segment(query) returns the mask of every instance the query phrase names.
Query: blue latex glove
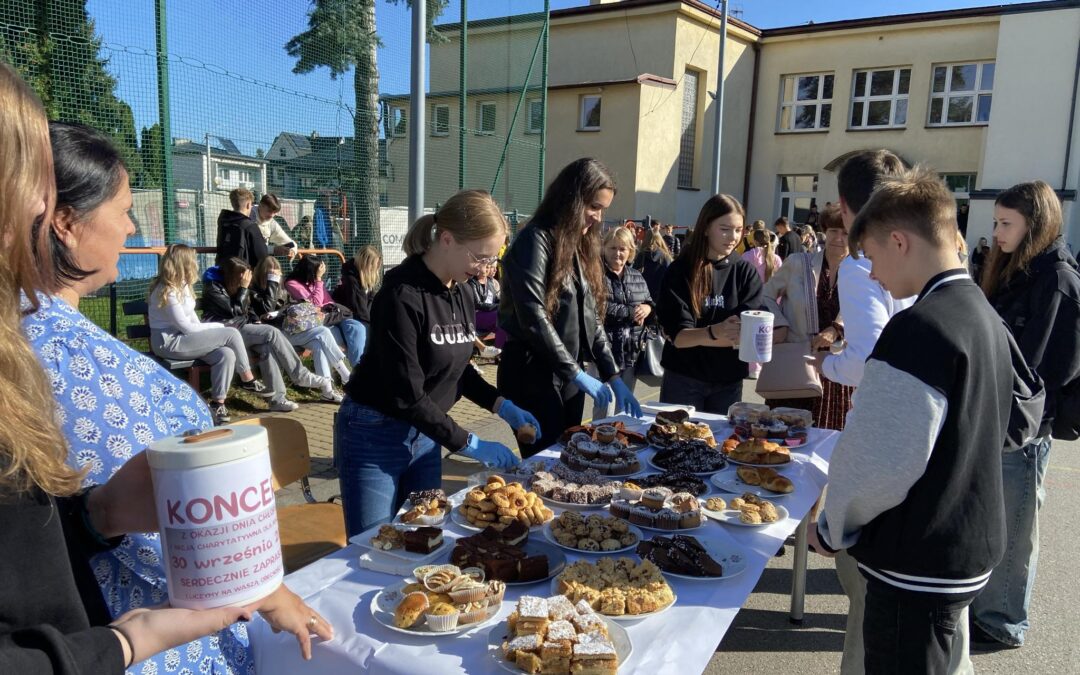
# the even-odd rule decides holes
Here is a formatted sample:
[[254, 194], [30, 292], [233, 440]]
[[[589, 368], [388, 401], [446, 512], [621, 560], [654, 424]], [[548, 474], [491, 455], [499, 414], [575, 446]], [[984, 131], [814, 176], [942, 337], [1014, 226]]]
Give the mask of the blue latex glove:
[[482, 463], [487, 467], [504, 469], [517, 465], [520, 461], [506, 445], [492, 441], [485, 441], [473, 434], [469, 434], [467, 445], [458, 452], [462, 455], [474, 459]]
[[616, 415], [624, 410], [628, 414], [636, 418], [640, 418], [643, 416], [640, 404], [623, 380], [617, 377], [611, 381], [610, 387], [613, 391], [616, 403], [615, 408]]
[[524, 425], [531, 424], [535, 429], [537, 439], [541, 438], [542, 434], [540, 426], [536, 418], [530, 413], [518, 407], [509, 400], [505, 398], [497, 413], [511, 428], [515, 432]]
[[609, 405], [613, 396], [611, 388], [604, 383], [588, 374], [583, 370], [579, 370], [578, 374], [574, 377], [574, 382], [592, 398], [598, 406], [605, 407]]

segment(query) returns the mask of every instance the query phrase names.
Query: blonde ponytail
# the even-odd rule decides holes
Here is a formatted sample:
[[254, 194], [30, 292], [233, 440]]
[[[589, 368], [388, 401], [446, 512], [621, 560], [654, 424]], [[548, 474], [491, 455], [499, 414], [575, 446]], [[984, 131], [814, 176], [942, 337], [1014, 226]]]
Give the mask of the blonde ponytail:
[[486, 190], [465, 190], [457, 193], [447, 200], [435, 214], [427, 214], [416, 220], [408, 230], [402, 247], [407, 256], [418, 255], [427, 252], [441, 231], [448, 231], [459, 242], [475, 241], [499, 234], [505, 235], [508, 228], [500, 207]]
[[409, 229], [403, 242], [402, 248], [406, 255], [417, 255], [425, 253], [430, 247], [435, 238], [436, 229], [436, 216], [432, 214], [427, 214], [416, 220]]

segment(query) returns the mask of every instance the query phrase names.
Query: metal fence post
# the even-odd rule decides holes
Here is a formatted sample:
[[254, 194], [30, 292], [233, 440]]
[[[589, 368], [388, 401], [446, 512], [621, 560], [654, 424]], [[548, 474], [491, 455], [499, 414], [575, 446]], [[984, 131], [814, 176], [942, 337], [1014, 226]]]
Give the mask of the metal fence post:
[[468, 38], [467, 15], [467, 0], [461, 0], [460, 17], [461, 30], [460, 34], [459, 57], [459, 148], [458, 175], [458, 190], [465, 190], [466, 170], [466, 117], [467, 95], [467, 42]]
[[162, 213], [165, 245], [175, 242], [176, 215], [175, 193], [171, 157], [172, 144], [167, 49], [166, 0], [157, 0], [155, 4], [156, 34], [156, 54], [158, 85], [158, 102], [162, 139]]

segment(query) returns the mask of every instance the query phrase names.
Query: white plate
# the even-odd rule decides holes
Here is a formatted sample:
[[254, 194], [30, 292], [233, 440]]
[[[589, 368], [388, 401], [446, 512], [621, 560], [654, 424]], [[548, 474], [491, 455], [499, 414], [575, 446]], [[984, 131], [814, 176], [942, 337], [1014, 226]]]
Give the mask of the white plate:
[[[641, 482], [652, 476], [658, 476], [668, 472], [664, 471], [663, 473], [657, 473], [651, 472], [639, 474], [636, 478], [640, 479]], [[711, 492], [708, 481], [702, 480], [705, 489], [700, 495], [695, 495], [698, 496], [705, 495]], [[691, 492], [688, 490], [677, 490], [676, 492], [686, 491], [687, 492]], [[640, 485], [642, 483], [638, 481], [632, 481]], [[704, 477], [698, 476], [698, 480]], [[644, 487], [642, 489], [648, 489], [650, 488]]]
[[770, 523], [751, 524], [742, 522], [739, 516], [739, 510], [735, 509], [726, 509], [723, 511], [712, 511], [702, 507], [702, 512], [708, 517], [725, 524], [744, 527], [757, 528], [768, 526], [784, 520], [789, 517], [789, 513], [785, 507], [774, 504], [778, 515], [778, 520]]
[[554, 545], [577, 554], [584, 555], [613, 555], [632, 551], [644, 537], [644, 533], [635, 525], [627, 522], [629, 531], [637, 536], [637, 541], [632, 545], [612, 551], [587, 551], [572, 547], [562, 545], [556, 539], [552, 531], [553, 520], [545, 524], [543, 531], [546, 539]]
[[[366, 531], [349, 538], [349, 542], [363, 548], [405, 560], [418, 563], [428, 561], [446, 550], [451, 541], [446, 535], [445, 530], [442, 544], [431, 552], [426, 554], [409, 552], [402, 548], [390, 550], [377, 549], [371, 543], [371, 538], [378, 534], [379, 530], [385, 523], [373, 527]], [[408, 525], [396, 523], [393, 525], [398, 529], [417, 529], [421, 525]]]
[[778, 471], [791, 466], [796, 462], [799, 461], [795, 455], [790, 455], [789, 453], [790, 460], [787, 462], [779, 464], [757, 464], [739, 461], [733, 459], [729, 456], [727, 456], [728, 461], [732, 464], [744, 466], [748, 466], [758, 468], [772, 468]]
[[610, 504], [610, 500], [603, 502], [599, 502], [587, 504], [581, 504], [558, 501], [547, 497], [541, 497], [542, 501], [550, 507], [559, 509], [583, 512], [606, 510]]
[[386, 587], [376, 593], [370, 604], [370, 610], [375, 620], [379, 623], [393, 631], [410, 635], [435, 637], [460, 634], [491, 623], [497, 616], [501, 608], [501, 603], [488, 608], [488, 617], [482, 621], [464, 625], [459, 625], [450, 631], [438, 632], [431, 630], [423, 617], [415, 627], [405, 629], [397, 627], [394, 623], [394, 610], [404, 597], [400, 590], [410, 582], [402, 581]]
[[[464, 500], [465, 496], [472, 488], [465, 488], [447, 498], [449, 499], [451, 510], [450, 521], [467, 530], [475, 532], [481, 532], [488, 526], [480, 527], [470, 523], [458, 508]], [[543, 525], [536, 525], [529, 528], [535, 532]], [[492, 521], [487, 524], [493, 524], [498, 521]]]
[[[528, 556], [547, 554], [549, 573], [545, 578], [526, 581], [505, 582], [507, 586], [526, 586], [550, 580], [563, 571], [567, 562], [566, 556], [558, 546], [546, 542], [536, 541], [531, 538], [520, 547]], [[452, 565], [449, 554], [444, 562]], [[531, 533], [532, 538], [537, 533]]]
[[707, 525], [708, 521], [707, 519], [702, 519], [700, 525], [690, 528], [679, 528], [675, 530], [669, 530], [651, 526], [646, 526], [630, 523], [630, 521], [625, 521], [632, 527], [647, 531], [670, 535], [686, 533], [701, 529]]
[[[673, 588], [671, 588], [673, 597], [672, 602], [660, 609], [653, 612], [642, 613], [633, 615], [627, 614], [615, 616], [603, 614], [597, 611], [598, 614], [606, 619], [623, 623], [635, 622], [665, 613], [673, 607], [678, 602], [678, 597]], [[557, 580], [553, 579], [550, 590], [552, 595], [559, 595], [557, 590], [558, 584]]]
[[700, 543], [711, 557], [722, 565], [724, 574], [718, 577], [708, 577], [685, 575], [661, 570], [663, 574], [672, 577], [696, 581], [710, 581], [727, 579], [737, 576], [746, 570], [747, 563], [744, 555], [730, 546], [715, 541], [698, 539]]
[[[514, 664], [510, 663], [503, 657], [502, 648], [503, 641], [509, 639], [509, 631], [508, 626], [504, 621], [490, 629], [488, 633], [488, 654], [503, 670], [520, 675], [523, 671]], [[628, 660], [632, 653], [633, 647], [630, 637], [625, 628], [612, 621], [610, 617], [600, 616], [605, 620], [611, 642], [615, 648], [618, 662], [620, 667]]]
[[403, 523], [401, 518], [408, 510], [403, 510], [398, 513], [393, 520], [393, 524], [397, 525], [414, 526], [429, 526], [442, 527], [446, 520], [447, 513], [445, 511], [440, 517], [426, 516], [420, 516], [417, 520], [410, 523]]
[[786, 497], [795, 494], [795, 490], [788, 493], [777, 493], [760, 486], [755, 486], [749, 485], [742, 481], [734, 471], [725, 471], [713, 475], [710, 479], [713, 485], [723, 491], [738, 495], [747, 492], [766, 499]]
[[[701, 472], [686, 472], [699, 477], [706, 477], [714, 474], [727, 468], [725, 464], [725, 466], [712, 470]], [[659, 465], [654, 462], [654, 456], [650, 457], [648, 461], [649, 466], [662, 472], [672, 471], [673, 470]]]

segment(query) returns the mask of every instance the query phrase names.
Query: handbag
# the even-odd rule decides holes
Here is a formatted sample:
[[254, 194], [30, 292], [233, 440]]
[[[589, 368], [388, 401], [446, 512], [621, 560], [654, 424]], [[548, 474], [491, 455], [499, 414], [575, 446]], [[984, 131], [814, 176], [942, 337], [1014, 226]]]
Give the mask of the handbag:
[[319, 309], [309, 302], [301, 302], [284, 308], [281, 330], [288, 335], [295, 335], [323, 325], [322, 314]]
[[651, 328], [643, 332], [643, 337], [640, 354], [635, 364], [635, 377], [648, 386], [659, 387], [662, 381], [664, 370], [661, 364], [664, 343], [664, 339], [658, 330]]
[[[820, 375], [806, 357], [812, 355], [810, 340], [773, 344], [772, 360], [763, 364], [756, 386], [756, 392], [765, 399], [811, 398], [823, 396], [823, 389]], [[811, 334], [818, 332], [818, 311], [816, 299], [816, 288], [811, 261], [811, 254], [804, 255], [806, 324]], [[787, 308], [791, 303], [784, 303], [782, 307]]]
[[322, 325], [329, 327], [335, 326], [348, 319], [351, 319], [353, 315], [350, 309], [336, 302], [332, 302], [323, 306], [322, 311], [323, 316]]

